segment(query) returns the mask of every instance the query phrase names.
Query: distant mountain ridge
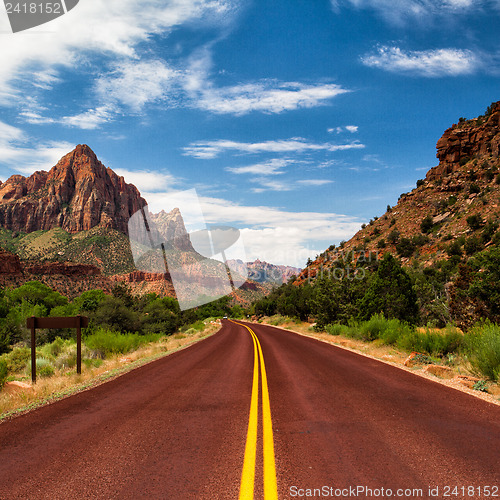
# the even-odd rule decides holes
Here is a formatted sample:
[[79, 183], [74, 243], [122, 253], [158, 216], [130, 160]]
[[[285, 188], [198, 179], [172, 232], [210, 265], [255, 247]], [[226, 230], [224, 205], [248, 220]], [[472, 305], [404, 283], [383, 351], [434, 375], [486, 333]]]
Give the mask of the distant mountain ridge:
[[259, 283], [270, 283], [279, 284], [286, 283], [292, 276], [296, 276], [301, 272], [300, 268], [289, 266], [271, 264], [257, 259], [256, 261], [244, 263], [240, 260], [230, 260], [229, 263], [237, 269], [240, 273], [244, 272], [245, 267], [248, 271], [248, 278]]

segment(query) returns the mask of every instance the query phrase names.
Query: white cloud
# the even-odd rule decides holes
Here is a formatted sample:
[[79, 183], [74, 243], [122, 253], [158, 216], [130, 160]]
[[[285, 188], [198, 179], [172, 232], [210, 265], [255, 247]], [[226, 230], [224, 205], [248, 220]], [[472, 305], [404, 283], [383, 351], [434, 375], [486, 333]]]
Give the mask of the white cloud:
[[[57, 73], [60, 68], [74, 68], [86, 61], [89, 55], [131, 58], [137, 58], [137, 46], [155, 34], [164, 34], [176, 26], [194, 20], [220, 25], [227, 22], [234, 7], [229, 0], [171, 0], [167, 3], [163, 0], [93, 0], [79, 3], [77, 7], [39, 30], [35, 29], [13, 35], [4, 34], [3, 38], [9, 46], [0, 52], [0, 91], [5, 105], [14, 96], [22, 96], [17, 87], [17, 81], [22, 80], [34, 72], [50, 75], [49, 81], [45, 81], [45, 85], [52, 85], [58, 77]], [[0, 30], [5, 33], [10, 31], [7, 16], [0, 16]]]
[[295, 189], [295, 186], [290, 182], [283, 181], [272, 179], [268, 177], [262, 177], [258, 178], [251, 179], [252, 183], [260, 184], [260, 187], [254, 188], [253, 187], [252, 192], [256, 193], [260, 193], [268, 191], [286, 192]]
[[328, 128], [327, 131], [329, 133], [334, 133], [334, 132], [338, 134], [345, 132], [355, 133], [357, 132], [359, 127], [357, 126], [352, 125], [348, 125], [346, 126], [340, 126], [332, 128]]
[[272, 263], [294, 265], [303, 268], [308, 257], [313, 257], [325, 249], [329, 245], [351, 237], [359, 228], [360, 221], [355, 218], [332, 213], [300, 212], [290, 212], [270, 207], [247, 206], [239, 205], [224, 200], [211, 198], [201, 198], [202, 206], [207, 222], [225, 224], [237, 224], [237, 227], [243, 227], [242, 234], [248, 260], [254, 260], [258, 258]]
[[111, 121], [115, 113], [111, 107], [107, 106], [100, 106], [98, 107], [73, 116], [67, 116], [61, 119], [59, 122], [67, 126], [87, 130], [91, 130], [99, 128], [103, 124]]
[[212, 159], [227, 151], [234, 151], [245, 154], [266, 153], [288, 153], [292, 152], [297, 153], [302, 153], [310, 151], [327, 151], [332, 152], [353, 149], [361, 149], [366, 146], [358, 142], [340, 145], [329, 143], [312, 143], [302, 138], [292, 138], [285, 140], [269, 141], [254, 143], [246, 143], [226, 140], [222, 140], [192, 143], [187, 147], [184, 148], [184, 155], [202, 159]]
[[170, 189], [174, 186], [179, 184], [179, 179], [168, 173], [162, 172], [142, 170], [132, 171], [120, 168], [115, 168], [114, 170], [118, 175], [123, 176], [126, 182], [134, 184], [138, 188], [141, 193], [146, 192], [154, 193], [160, 191], [165, 191]]
[[194, 103], [197, 108], [219, 114], [226, 114], [241, 115], [256, 111], [267, 113], [278, 113], [303, 108], [308, 108], [321, 105], [333, 98], [349, 91], [335, 84], [326, 84], [308, 85], [296, 82], [281, 82], [274, 80], [265, 80], [263, 81], [216, 89], [212, 88], [203, 91]]
[[22, 130], [4, 123], [0, 121], [0, 163], [14, 171], [25, 174], [32, 174], [34, 171], [43, 169], [48, 170], [58, 162], [60, 158], [76, 147], [68, 142], [58, 141], [39, 142], [31, 145], [30, 140]]
[[114, 102], [128, 107], [138, 113], [146, 104], [167, 99], [169, 89], [178, 80], [180, 73], [168, 67], [164, 61], [159, 60], [141, 61], [131, 60], [116, 64], [112, 71], [99, 79], [96, 83], [96, 92], [103, 102]]
[[422, 24], [427, 24], [431, 23], [438, 18], [445, 18], [451, 14], [467, 14], [473, 9], [480, 9], [487, 5], [487, 0], [400, 0], [396, 1], [392, 0], [330, 0], [333, 8], [335, 12], [340, 13], [342, 6], [351, 6], [358, 9], [366, 9], [374, 11], [391, 24], [402, 25], [410, 22], [417, 21]]
[[307, 179], [305, 180], [301, 180], [297, 181], [299, 185], [300, 184], [307, 186], [320, 186], [327, 185], [333, 183], [333, 181], [332, 180], [320, 179]]
[[333, 98], [350, 91], [336, 84], [328, 83], [307, 84], [298, 82], [284, 82], [274, 79], [265, 79], [254, 82], [243, 83], [236, 85], [217, 88], [211, 81], [210, 76], [213, 66], [211, 45], [206, 45], [194, 53], [188, 61], [188, 67], [184, 72], [182, 84], [189, 97], [192, 107], [218, 114], [230, 114], [238, 116], [256, 111], [271, 114], [276, 114], [302, 108], [308, 108], [323, 105]]
[[[305, 212], [292, 212], [271, 207], [242, 205], [219, 198], [200, 197], [201, 204], [205, 220], [209, 224], [231, 225], [240, 228], [245, 246], [246, 256], [249, 261], [259, 258], [275, 264], [284, 264], [304, 267], [308, 257], [313, 258], [331, 244], [348, 239], [359, 230], [360, 222], [357, 218], [333, 213]], [[148, 200], [150, 208], [154, 211], [160, 211], [162, 207], [162, 200], [171, 197], [171, 193], [149, 193], [143, 192], [144, 197]]]
[[366, 55], [360, 58], [365, 65], [397, 73], [410, 74], [428, 77], [458, 76], [471, 74], [477, 72], [483, 65], [480, 57], [470, 50], [450, 49], [440, 49], [424, 51], [404, 51], [397, 47], [392, 47], [382, 46], [377, 49], [376, 54]]
[[272, 175], [279, 175], [284, 173], [282, 169], [291, 164], [297, 163], [299, 162], [289, 159], [272, 159], [266, 162], [250, 165], [238, 167], [229, 167], [225, 169], [231, 173], [240, 174]]

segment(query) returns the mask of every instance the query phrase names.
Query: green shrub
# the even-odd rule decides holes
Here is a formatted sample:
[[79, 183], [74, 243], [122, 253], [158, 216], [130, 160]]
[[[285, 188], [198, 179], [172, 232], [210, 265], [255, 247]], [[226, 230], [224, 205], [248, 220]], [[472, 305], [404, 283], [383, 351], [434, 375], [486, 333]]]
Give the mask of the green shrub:
[[[36, 372], [38, 376], [46, 378], [53, 376], [55, 371], [51, 361], [45, 358], [38, 358], [37, 356], [36, 363]], [[31, 374], [31, 362], [27, 362], [25, 369], [26, 373]]]
[[150, 342], [158, 341], [161, 336], [157, 334], [143, 335], [129, 333], [121, 334], [101, 328], [93, 332], [92, 334], [85, 337], [84, 342], [88, 349], [99, 352], [104, 356], [108, 356], [112, 354], [123, 354], [137, 349], [141, 346]]
[[467, 356], [473, 367], [480, 373], [492, 380], [498, 380], [500, 377], [500, 326], [487, 321], [477, 325], [468, 332], [465, 337]]
[[429, 330], [422, 332], [415, 330], [408, 332], [398, 340], [398, 346], [408, 351], [416, 351], [426, 353], [435, 356], [444, 357], [451, 353], [457, 352], [463, 344], [464, 338], [462, 334], [457, 330], [451, 326], [446, 328], [444, 332], [436, 332]]
[[422, 233], [429, 233], [432, 229], [434, 225], [433, 218], [432, 216], [428, 215], [421, 221], [421, 225], [420, 225]]
[[369, 320], [360, 324], [359, 329], [361, 333], [361, 337], [366, 340], [373, 340], [380, 339], [385, 344], [391, 345], [397, 343], [400, 338], [408, 334], [413, 330], [412, 327], [398, 319], [386, 319], [383, 314], [377, 314], [372, 316]]
[[349, 326], [336, 323], [325, 326], [325, 329], [328, 334], [336, 336], [340, 335], [347, 336], [351, 336], [350, 333], [350, 328]]
[[8, 370], [6, 361], [2, 359], [0, 359], [0, 390], [2, 389], [6, 381], [8, 373]]
[[466, 240], [464, 245], [464, 249], [467, 255], [472, 255], [482, 250], [483, 246], [481, 239], [479, 237], [471, 236]]
[[374, 340], [380, 338], [386, 327], [387, 320], [385, 319], [383, 314], [375, 314], [367, 321], [361, 323], [360, 328], [362, 335], [365, 340]]
[[467, 218], [467, 223], [469, 227], [472, 231], [474, 231], [482, 227], [483, 223], [482, 217], [478, 214], [475, 214], [468, 217]]
[[396, 250], [398, 254], [402, 257], [411, 257], [413, 254], [416, 248], [416, 246], [414, 242], [408, 238], [402, 238], [396, 246]]
[[6, 362], [9, 373], [15, 373], [21, 371], [25, 368], [27, 360], [30, 360], [31, 354], [31, 350], [25, 346], [21, 348], [14, 348], [11, 352], [7, 354], [2, 356]]

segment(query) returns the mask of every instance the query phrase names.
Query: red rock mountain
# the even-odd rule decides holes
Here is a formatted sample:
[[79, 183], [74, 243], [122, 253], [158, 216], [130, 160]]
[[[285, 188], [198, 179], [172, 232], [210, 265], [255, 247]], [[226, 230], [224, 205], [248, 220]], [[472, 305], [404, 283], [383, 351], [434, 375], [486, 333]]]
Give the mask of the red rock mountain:
[[447, 129], [437, 143], [437, 157], [440, 163], [429, 170], [425, 178], [418, 181], [416, 189], [401, 195], [396, 206], [388, 206], [387, 212], [379, 217], [375, 217], [349, 240], [338, 247], [332, 246], [316, 258], [300, 275], [297, 284], [302, 283], [309, 277], [314, 277], [333, 266], [336, 260], [370, 253], [379, 257], [388, 252], [397, 254], [405, 265], [421, 264], [426, 267], [437, 261], [449, 259], [452, 252], [469, 254], [494, 244], [500, 240], [500, 101], [489, 106], [485, 114], [470, 120], [461, 118], [458, 123]]
[[20, 175], [11, 176], [5, 183], [0, 183], [0, 226], [12, 230], [28, 233], [39, 230], [49, 230], [58, 226], [71, 233], [88, 230], [96, 226], [115, 229], [127, 234], [127, 223], [131, 215], [146, 204], [136, 187], [125, 182], [124, 178], [119, 176], [100, 162], [93, 151], [86, 145], [78, 145], [74, 150], [62, 158], [49, 172], [39, 171], [27, 178]]

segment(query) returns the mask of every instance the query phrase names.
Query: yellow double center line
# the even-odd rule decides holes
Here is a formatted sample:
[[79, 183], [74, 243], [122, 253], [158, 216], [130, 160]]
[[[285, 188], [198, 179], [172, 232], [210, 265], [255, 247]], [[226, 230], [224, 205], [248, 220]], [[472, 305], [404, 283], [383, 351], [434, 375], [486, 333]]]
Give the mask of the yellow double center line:
[[251, 335], [254, 347], [254, 362], [252, 392], [244, 461], [240, 486], [239, 500], [254, 500], [254, 489], [257, 445], [258, 425], [259, 370], [259, 360], [262, 385], [262, 414], [263, 444], [263, 466], [264, 500], [278, 500], [273, 435], [268, 386], [266, 372], [262, 350], [259, 340], [253, 330], [247, 326], [236, 323], [246, 328]]

